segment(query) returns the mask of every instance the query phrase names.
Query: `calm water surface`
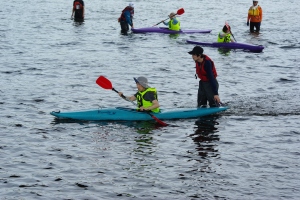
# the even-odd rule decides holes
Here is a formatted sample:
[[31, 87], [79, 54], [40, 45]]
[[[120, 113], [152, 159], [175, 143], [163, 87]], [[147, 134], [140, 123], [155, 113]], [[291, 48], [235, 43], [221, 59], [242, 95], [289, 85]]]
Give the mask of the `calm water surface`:
[[[299, 92], [299, 56], [300, 50], [298, 13], [299, 1], [294, 0], [282, 1], [273, 0], [259, 2], [265, 13], [260, 35], [250, 34], [246, 25], [247, 11], [253, 1], [242, 1], [228, 6], [228, 1], [189, 0], [177, 1], [135, 1], [135, 28], [149, 27], [166, 18], [170, 12], [184, 7], [185, 13], [179, 18], [184, 29], [212, 29], [212, 33], [173, 36], [157, 34], [137, 34], [121, 35], [117, 21], [121, 10], [129, 3], [125, 1], [86, 1], [86, 20], [82, 23], [76, 23], [71, 20], [72, 1], [12, 1], [2, 2], [0, 13], [0, 86], [0, 199], [299, 199], [299, 157], [300, 153], [299, 136], [300, 97]], [[221, 114], [195, 119], [166, 121], [170, 126], [160, 127], [152, 121], [142, 122], [80, 122], [56, 119], [48, 113], [54, 110], [66, 111], [104, 107], [124, 106], [133, 107], [110, 90], [104, 90], [95, 84], [96, 78], [103, 74], [112, 81], [114, 87], [128, 95], [133, 94], [136, 89], [133, 78], [142, 75], [148, 77], [150, 85], [158, 88], [160, 104], [163, 108], [184, 107], [195, 107], [198, 83], [194, 76], [194, 64], [188, 52], [194, 47], [185, 40], [214, 42], [225, 21], [228, 21], [238, 42], [262, 45], [266, 48], [262, 53], [252, 53], [236, 50], [226, 52], [204, 46], [204, 52], [214, 60], [217, 67], [221, 101], [231, 108]]]

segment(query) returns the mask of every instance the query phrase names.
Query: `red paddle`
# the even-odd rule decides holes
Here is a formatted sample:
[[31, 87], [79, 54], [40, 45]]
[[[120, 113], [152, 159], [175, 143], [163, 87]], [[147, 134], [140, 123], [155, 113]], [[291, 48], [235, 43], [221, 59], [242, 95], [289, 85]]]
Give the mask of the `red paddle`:
[[[183, 8], [179, 8], [181, 9], [177, 10], [177, 13], [173, 16], [180, 15], [181, 15], [185, 12]], [[169, 16], [168, 18], [152, 26], [155, 26], [163, 22], [163, 21], [167, 21], [165, 20], [169, 19]]]
[[230, 32], [230, 33], [233, 37], [235, 41], [236, 42], [237, 42], [234, 36], [231, 31], [231, 29], [228, 23], [229, 22], [225, 22], [225, 24], [227, 28]]
[[[119, 92], [113, 88], [112, 83], [108, 79], [103, 76], [100, 76], [96, 81], [97, 84], [101, 87], [105, 89], [110, 89], [116, 92], [117, 93]], [[149, 114], [155, 121], [164, 126], [165, 126], [169, 125], [164, 122], [160, 120], [156, 117], [150, 113], [148, 112], [145, 113]], [[122, 93], [122, 98], [126, 100], [126, 98]], [[131, 102], [135, 105], [137, 105], [134, 102], [130, 101]]]

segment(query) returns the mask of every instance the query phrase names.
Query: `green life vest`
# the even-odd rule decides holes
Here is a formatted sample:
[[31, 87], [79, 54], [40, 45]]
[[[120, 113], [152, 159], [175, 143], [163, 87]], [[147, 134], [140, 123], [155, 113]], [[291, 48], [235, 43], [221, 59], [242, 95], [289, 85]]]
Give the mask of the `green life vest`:
[[222, 43], [226, 43], [231, 42], [231, 35], [229, 34], [226, 35], [222, 38], [220, 38], [220, 34], [227, 34], [222, 31], [218, 34], [218, 38], [217, 42]]
[[[148, 101], [144, 99], [144, 95], [148, 92], [154, 92], [154, 96], [156, 100], [158, 99], [157, 96], [157, 90], [154, 88], [147, 88], [146, 90], [142, 92], [138, 92], [136, 97], [138, 106], [139, 109], [142, 105], [145, 108], [149, 107], [153, 105], [152, 102]], [[158, 108], [156, 108], [150, 111], [157, 113], [161, 110]]]
[[173, 19], [169, 21], [169, 28], [170, 30], [179, 31], [180, 29], [180, 21], [178, 20], [177, 19], [178, 23], [174, 25], [173, 23]]

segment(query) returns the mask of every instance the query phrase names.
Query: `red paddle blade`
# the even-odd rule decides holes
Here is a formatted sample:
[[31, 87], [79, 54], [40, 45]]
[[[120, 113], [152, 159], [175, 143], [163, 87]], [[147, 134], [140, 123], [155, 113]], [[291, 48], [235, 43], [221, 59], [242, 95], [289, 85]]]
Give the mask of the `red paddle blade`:
[[169, 125], [164, 122], [160, 120], [156, 117], [154, 115], [150, 114], [153, 119], [158, 123], [163, 126], [167, 126]]
[[177, 11], [177, 15], [181, 15], [185, 12], [183, 8], [181, 8]]
[[111, 80], [109, 80], [103, 76], [100, 76], [96, 81], [97, 84], [101, 87], [105, 89], [112, 89], [113, 87], [112, 88], [112, 83], [109, 81]]

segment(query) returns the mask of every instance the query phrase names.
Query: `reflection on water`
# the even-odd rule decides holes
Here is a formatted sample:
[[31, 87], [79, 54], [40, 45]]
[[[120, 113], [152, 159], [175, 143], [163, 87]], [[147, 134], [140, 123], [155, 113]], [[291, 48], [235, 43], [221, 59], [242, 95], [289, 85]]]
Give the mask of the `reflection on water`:
[[67, 123], [74, 123], [82, 125], [90, 123], [99, 125], [100, 126], [104, 126], [113, 124], [118, 125], [122, 125], [131, 128], [135, 128], [137, 132], [137, 133], [144, 134], [148, 134], [153, 130], [164, 127], [154, 121], [89, 121], [72, 119], [60, 118], [56, 118], [56, 116], [50, 124], [55, 125]]
[[200, 118], [194, 123], [197, 127], [194, 134], [189, 135], [197, 145], [196, 151], [197, 151], [199, 156], [201, 156], [201, 158], [205, 158], [208, 156], [212, 157], [216, 157], [218, 156], [218, 152], [215, 148], [216, 144], [215, 145], [215, 141], [219, 141], [219, 137], [216, 133], [218, 128], [215, 126], [219, 124], [217, 121], [219, 117], [219, 115], [210, 115], [212, 116], [208, 116]]
[[228, 56], [230, 55], [231, 49], [225, 48], [218, 48], [218, 51], [221, 55]]
[[121, 30], [120, 33], [122, 35], [128, 35], [128, 31], [124, 30]]
[[142, 121], [136, 124], [135, 128], [137, 132], [137, 133], [142, 134], [147, 134], [152, 133], [152, 131], [157, 129], [161, 127], [162, 127], [162, 126], [155, 122], [151, 121]]
[[169, 34], [169, 37], [172, 39], [177, 39], [178, 38], [180, 34]]
[[80, 19], [74, 19], [73, 25], [75, 26], [79, 26], [84, 24], [84, 20]]

